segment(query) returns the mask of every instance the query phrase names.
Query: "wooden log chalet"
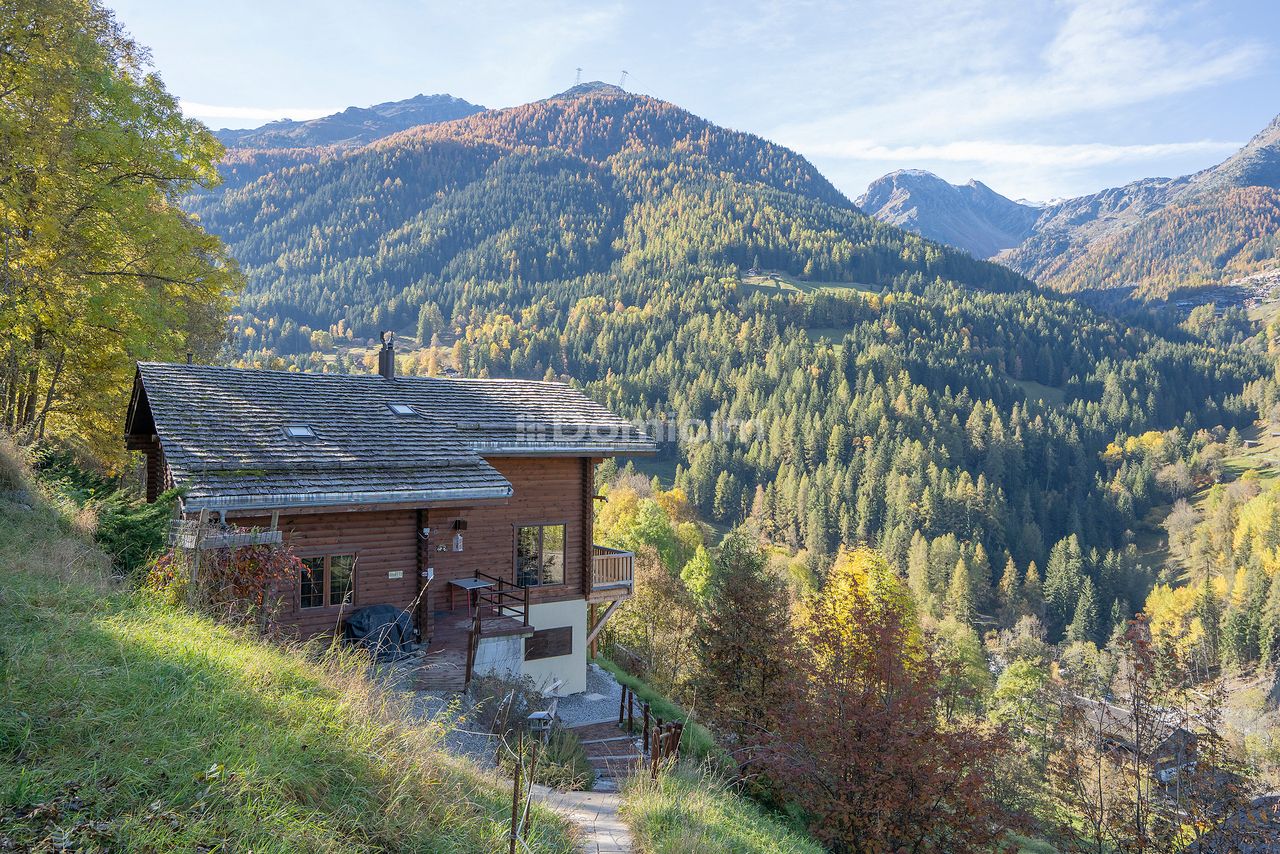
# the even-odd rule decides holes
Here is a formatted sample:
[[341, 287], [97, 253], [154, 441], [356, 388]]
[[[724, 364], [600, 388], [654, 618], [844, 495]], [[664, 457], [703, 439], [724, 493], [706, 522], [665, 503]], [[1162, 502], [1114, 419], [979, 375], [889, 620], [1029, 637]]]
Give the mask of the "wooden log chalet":
[[1175, 781], [1179, 774], [1195, 768], [1198, 737], [1183, 726], [1176, 712], [1151, 709], [1145, 717], [1136, 719], [1132, 711], [1126, 707], [1073, 694], [1069, 701], [1082, 715], [1090, 731], [1096, 735], [1099, 749], [1126, 762], [1125, 757], [1138, 755], [1146, 762], [1151, 774], [1162, 784], [1167, 785]]
[[594, 465], [604, 457], [654, 453], [655, 445], [643, 432], [565, 384], [552, 382], [396, 377], [390, 336], [386, 337], [378, 375], [311, 374], [160, 363], [139, 363], [126, 424], [126, 446], [144, 453], [148, 500], [170, 485], [182, 488], [181, 517], [277, 531], [307, 566], [281, 602], [276, 621], [303, 637], [340, 631], [344, 617], [365, 606], [389, 604], [410, 614], [431, 659], [457, 664], [459, 682], [478, 672], [505, 672], [529, 676], [542, 688], [565, 694], [585, 690], [587, 649], [605, 619], [631, 593], [633, 555], [593, 544]]

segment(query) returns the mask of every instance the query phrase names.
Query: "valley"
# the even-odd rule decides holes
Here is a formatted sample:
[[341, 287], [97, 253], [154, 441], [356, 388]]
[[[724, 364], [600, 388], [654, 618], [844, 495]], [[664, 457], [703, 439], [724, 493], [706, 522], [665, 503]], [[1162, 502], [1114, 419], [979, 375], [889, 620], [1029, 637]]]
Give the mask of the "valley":
[[[840, 189], [847, 160], [954, 151], [943, 143], [808, 139], [838, 166], [826, 175], [800, 151], [637, 90], [566, 73], [508, 90], [513, 58], [474, 53], [475, 80], [475, 96], [427, 94], [336, 110], [205, 104], [166, 91], [150, 55], [100, 2], [19, 2], [1, 12], [0, 89], [0, 605], [18, 645], [0, 635], [0, 849], [114, 850], [517, 850], [569, 854], [580, 841], [562, 815], [521, 805], [524, 784], [589, 788], [602, 750], [620, 761], [609, 813], [634, 851], [665, 852], [1081, 851], [1221, 854], [1267, 836], [1280, 785], [1280, 118], [1215, 167], [1034, 205], [908, 167], [883, 176], [855, 201]], [[816, 91], [761, 128], [837, 128], [836, 117]], [[297, 117], [212, 132], [190, 112]], [[485, 49], [578, 36], [550, 24]], [[446, 57], [415, 31], [415, 70]], [[298, 73], [316, 103], [341, 90]], [[688, 100], [708, 116], [739, 116], [723, 102]], [[386, 92], [438, 91], [406, 75]], [[429, 710], [455, 708], [472, 718], [442, 722]], [[1054, 40], [1051, 69], [1078, 41]], [[393, 658], [398, 693], [382, 688]]]

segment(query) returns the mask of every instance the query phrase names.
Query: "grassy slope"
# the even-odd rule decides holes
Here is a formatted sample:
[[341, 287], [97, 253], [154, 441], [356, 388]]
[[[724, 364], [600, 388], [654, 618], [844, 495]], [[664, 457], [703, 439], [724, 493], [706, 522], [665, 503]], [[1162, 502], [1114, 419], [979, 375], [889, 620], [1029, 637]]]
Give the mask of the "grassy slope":
[[649, 703], [652, 714], [666, 721], [680, 721], [685, 723], [680, 746], [682, 753], [698, 761], [711, 760], [713, 764], [722, 765], [731, 761], [717, 744], [714, 737], [704, 726], [690, 720], [689, 712], [662, 696], [645, 682], [629, 673], [612, 661], [601, 656], [595, 659], [596, 663], [613, 674], [619, 683], [632, 689], [638, 701]]
[[741, 797], [718, 779], [733, 763], [706, 728], [689, 720], [690, 714], [608, 659], [599, 656], [595, 661], [615, 675], [619, 682], [632, 688], [639, 699], [650, 703], [652, 713], [668, 721], [677, 720], [686, 722], [681, 744], [682, 768], [662, 777], [656, 785], [643, 776], [633, 780], [624, 788], [622, 814], [644, 854], [682, 854], [696, 850], [705, 854], [749, 854], [771, 852], [783, 854], [817, 854], [821, 847], [746, 797]]
[[[103, 572], [107, 562], [60, 513], [41, 503], [29, 510], [0, 498], [0, 738], [0, 834], [21, 846], [72, 840], [82, 849], [149, 851], [191, 850], [488, 852], [506, 848], [504, 829], [510, 801], [500, 782], [441, 752], [431, 727], [406, 725], [398, 698], [373, 686], [360, 663], [307, 655], [255, 641], [192, 614], [159, 605], [112, 585]], [[566, 852], [572, 848], [561, 820], [543, 812], [535, 823], [538, 852]]]
[[683, 771], [676, 771], [662, 776], [656, 784], [641, 776], [624, 788], [625, 801], [622, 812], [641, 850], [647, 854], [685, 854], [689, 852], [751, 854], [819, 854], [823, 850], [818, 844], [791, 830], [747, 799], [739, 796], [714, 781]]

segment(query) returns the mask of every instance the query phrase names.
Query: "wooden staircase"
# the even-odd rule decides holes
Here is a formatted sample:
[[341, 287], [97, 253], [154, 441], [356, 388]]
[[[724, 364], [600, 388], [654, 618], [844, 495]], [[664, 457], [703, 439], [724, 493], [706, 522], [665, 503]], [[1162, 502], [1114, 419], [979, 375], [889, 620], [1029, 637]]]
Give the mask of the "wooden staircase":
[[579, 739], [596, 774], [596, 791], [616, 791], [624, 779], [630, 776], [641, 767], [643, 760], [639, 735], [627, 734], [616, 722], [606, 722], [569, 728]]

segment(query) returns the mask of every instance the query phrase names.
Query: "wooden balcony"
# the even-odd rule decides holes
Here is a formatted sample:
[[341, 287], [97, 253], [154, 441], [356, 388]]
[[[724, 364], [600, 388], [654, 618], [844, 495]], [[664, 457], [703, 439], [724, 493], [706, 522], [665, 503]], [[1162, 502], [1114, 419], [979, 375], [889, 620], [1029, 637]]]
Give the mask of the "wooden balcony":
[[632, 552], [618, 550], [598, 545], [593, 545], [593, 551], [591, 573], [591, 590], [587, 600], [592, 603], [610, 602], [629, 598], [633, 590], [634, 556]]

